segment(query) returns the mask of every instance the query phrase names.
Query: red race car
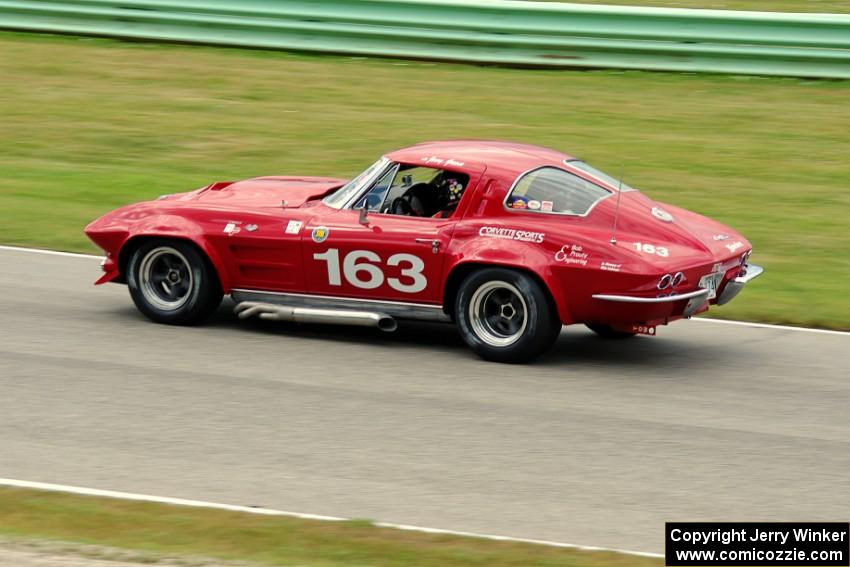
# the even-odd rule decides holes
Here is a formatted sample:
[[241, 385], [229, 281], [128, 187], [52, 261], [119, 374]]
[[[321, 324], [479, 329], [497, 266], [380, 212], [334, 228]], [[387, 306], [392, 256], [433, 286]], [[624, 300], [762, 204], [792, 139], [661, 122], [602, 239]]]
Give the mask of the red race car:
[[582, 161], [550, 149], [516, 143], [481, 141], [426, 142], [387, 154], [352, 180], [309, 177], [263, 177], [234, 182], [217, 182], [197, 190], [120, 208], [89, 224], [85, 233], [107, 253], [99, 282], [125, 282], [138, 309], [155, 322], [187, 325], [203, 321], [218, 307], [224, 294], [231, 294], [240, 318], [367, 325], [392, 332], [398, 319], [455, 322], [467, 344], [486, 360], [524, 362], [551, 348], [563, 325], [581, 323], [606, 338], [655, 333], [655, 327], [730, 302], [763, 268], [749, 263], [751, 244], [733, 229], [687, 210], [657, 202]]

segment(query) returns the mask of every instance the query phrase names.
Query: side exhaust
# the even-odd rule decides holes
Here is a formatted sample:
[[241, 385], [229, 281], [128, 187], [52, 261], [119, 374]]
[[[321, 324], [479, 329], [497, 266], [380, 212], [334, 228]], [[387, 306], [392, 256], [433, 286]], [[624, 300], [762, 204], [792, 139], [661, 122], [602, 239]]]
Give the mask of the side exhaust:
[[265, 320], [307, 323], [339, 324], [344, 325], [376, 327], [381, 330], [387, 332], [395, 331], [398, 325], [395, 319], [384, 313], [364, 311], [325, 309], [302, 307], [292, 307], [267, 303], [246, 301], [236, 304], [234, 311], [240, 319], [245, 319], [255, 316]]

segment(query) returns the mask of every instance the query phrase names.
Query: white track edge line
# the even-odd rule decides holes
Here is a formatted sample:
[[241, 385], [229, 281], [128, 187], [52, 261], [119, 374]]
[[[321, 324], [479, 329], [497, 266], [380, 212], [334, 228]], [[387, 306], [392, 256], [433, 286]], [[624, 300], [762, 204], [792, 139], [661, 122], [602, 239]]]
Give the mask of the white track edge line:
[[76, 253], [43, 249], [32, 248], [12, 246], [4, 245], [0, 245], [0, 250], [19, 252], [37, 253], [49, 255], [84, 258], [102, 259], [104, 257], [90, 254]]
[[714, 323], [769, 329], [791, 331], [797, 331], [821, 334], [844, 336], [850, 337], [850, 332], [834, 330], [805, 327], [798, 327], [782, 325], [732, 320], [727, 320], [703, 317], [690, 319], [696, 321]]
[[[182, 506], [223, 510], [227, 511], [272, 516], [281, 516], [320, 521], [347, 521], [347, 518], [294, 512], [263, 508], [216, 503], [189, 499], [166, 497], [49, 483], [4, 478], [0, 478], [0, 486], [31, 489], [72, 494]], [[642, 557], [661, 558], [662, 554], [593, 546], [588, 546], [543, 540], [477, 533], [382, 522], [371, 522], [376, 527], [435, 534], [443, 534], [489, 540], [531, 544], [585, 551], [601, 551]]]
[[[719, 319], [699, 317], [690, 320], [697, 321], [724, 324], [770, 329], [805, 332], [842, 336], [850, 336], [850, 332], [806, 327], [799, 327], [762, 323]], [[85, 258], [100, 259], [104, 257], [90, 254], [75, 253], [42, 249], [0, 245], [0, 250], [16, 251], [21, 252], [37, 253], [60, 256]]]

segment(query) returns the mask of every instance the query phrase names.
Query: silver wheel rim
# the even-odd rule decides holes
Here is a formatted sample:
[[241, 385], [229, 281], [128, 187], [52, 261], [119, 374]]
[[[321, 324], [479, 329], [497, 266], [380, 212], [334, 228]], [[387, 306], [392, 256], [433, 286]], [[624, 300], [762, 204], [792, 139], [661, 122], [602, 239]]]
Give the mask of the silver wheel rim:
[[174, 248], [167, 246], [160, 246], [147, 253], [141, 262], [139, 270], [140, 289], [143, 296], [149, 304], [161, 310], [172, 311], [179, 309], [188, 301], [193, 288], [194, 274], [188, 261], [184, 255]]
[[526, 302], [519, 290], [513, 285], [504, 281], [490, 281], [480, 286], [472, 295], [469, 306], [469, 318], [473, 331], [482, 341], [491, 346], [498, 347], [506, 347], [518, 341], [524, 333], [528, 324], [528, 310]]

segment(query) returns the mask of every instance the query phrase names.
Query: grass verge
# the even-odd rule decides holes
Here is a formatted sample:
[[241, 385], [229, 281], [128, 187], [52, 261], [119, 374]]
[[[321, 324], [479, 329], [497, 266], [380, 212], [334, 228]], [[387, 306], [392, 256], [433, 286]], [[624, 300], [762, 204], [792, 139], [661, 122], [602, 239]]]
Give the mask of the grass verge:
[[0, 243], [93, 252], [81, 230], [88, 221], [117, 206], [167, 193], [193, 189], [213, 181], [265, 174], [353, 175], [386, 150], [428, 139], [468, 137], [509, 139], [556, 147], [618, 174], [624, 165], [626, 181], [655, 198], [703, 213], [740, 230], [755, 244], [755, 262], [766, 265], [767, 273], [730, 305], [713, 311], [713, 316], [850, 329], [850, 261], [850, 104], [850, 82], [642, 72], [529, 70], [154, 44], [23, 34], [0, 34], [0, 104], [4, 117], [0, 143]]
[[500, 542], [474, 538], [420, 533], [375, 527], [366, 521], [325, 522], [99, 498], [14, 488], [0, 488], [0, 535], [16, 538], [40, 538], [114, 547], [163, 556], [200, 556], [219, 559], [247, 561], [267, 565], [308, 565], [312, 567], [359, 566], [472, 566], [505, 567], [509, 566], [636, 567], [661, 565], [662, 560], [605, 552], [592, 552], [518, 543]]

